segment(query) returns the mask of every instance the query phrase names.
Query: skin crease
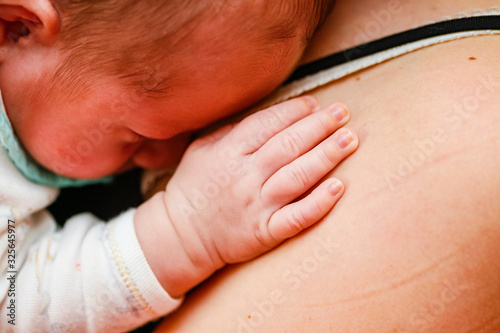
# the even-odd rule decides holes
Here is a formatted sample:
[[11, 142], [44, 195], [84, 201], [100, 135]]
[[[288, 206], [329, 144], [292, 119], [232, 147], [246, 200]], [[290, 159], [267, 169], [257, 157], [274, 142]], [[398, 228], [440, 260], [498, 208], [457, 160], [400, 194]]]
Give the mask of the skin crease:
[[[500, 70], [496, 56], [500, 51], [497, 36], [471, 38], [438, 45], [397, 58], [311, 92], [323, 103], [342, 99], [354, 113], [349, 125], [360, 136], [360, 149], [331, 174], [346, 183], [346, 194], [324, 221], [274, 251], [246, 264], [226, 268], [191, 294], [179, 311], [164, 321], [157, 332], [366, 332], [495, 333], [500, 331], [500, 287], [498, 283], [500, 220], [499, 193], [500, 109]], [[350, 1], [337, 1], [337, 7], [306, 53], [305, 59], [312, 60], [336, 51], [341, 43], [353, 46], [364, 38], [354, 33], [374, 18], [371, 13], [387, 9], [389, 1], [366, 0]], [[461, 12], [498, 5], [497, 1], [402, 1], [400, 14], [392, 16], [391, 24], [381, 27], [379, 33], [368, 36], [373, 39]], [[423, 164], [407, 176], [398, 178], [401, 162], [420, 149], [416, 143], [433, 137], [435, 148]], [[486, 94], [494, 91], [482, 99], [478, 110], [460, 114], [453, 108], [477, 93]], [[483, 84], [484, 80], [491, 82], [489, 88]]]
[[[39, 163], [49, 169], [65, 176], [76, 178], [97, 178], [126, 170], [136, 166], [147, 168], [160, 168], [174, 165], [179, 159], [189, 140], [189, 133], [248, 106], [257, 101], [279, 84], [287, 75], [298, 60], [305, 46], [301, 41], [300, 33], [290, 41], [290, 51], [283, 52], [284, 45], [280, 42], [270, 44], [269, 52], [279, 54], [282, 61], [278, 62], [260, 52], [256, 55], [254, 42], [249, 38], [236, 39], [230, 48], [223, 45], [215, 51], [205, 41], [206, 37], [221, 29], [232, 31], [239, 36], [237, 22], [228, 23], [223, 20], [210, 20], [203, 29], [198, 29], [189, 41], [191, 55], [187, 57], [170, 58], [160, 68], [176, 65], [184, 69], [182, 79], [172, 82], [170, 95], [161, 99], [153, 99], [142, 96], [132, 88], [125, 88], [118, 79], [108, 78], [96, 79], [90, 91], [80, 94], [77, 99], [66, 98], [67, 94], [56, 91], [49, 96], [42, 92], [42, 98], [33, 101], [33, 94], [40, 91], [39, 82], [61, 59], [59, 46], [54, 38], [57, 34], [57, 28], [47, 32], [46, 25], [30, 24], [31, 35], [21, 37], [17, 43], [11, 43], [4, 39], [0, 44], [0, 85], [5, 106], [14, 129], [24, 146]], [[58, 25], [57, 17], [51, 17], [50, 11], [46, 19], [54, 26]], [[248, 13], [258, 15], [261, 5], [257, 5]], [[274, 21], [270, 21], [261, 27], [265, 28]]]

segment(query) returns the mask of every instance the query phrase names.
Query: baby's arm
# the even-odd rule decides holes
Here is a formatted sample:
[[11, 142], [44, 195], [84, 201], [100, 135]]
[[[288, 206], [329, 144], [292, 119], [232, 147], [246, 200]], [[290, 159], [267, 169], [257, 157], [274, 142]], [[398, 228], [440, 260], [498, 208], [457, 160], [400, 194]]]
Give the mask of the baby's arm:
[[135, 226], [138, 239], [152, 270], [165, 290], [173, 297], [179, 297], [226, 264], [245, 261], [264, 253], [318, 221], [332, 208], [343, 192], [343, 187], [339, 180], [328, 179], [311, 192], [307, 192], [342, 160], [356, 149], [358, 141], [352, 133], [345, 129], [337, 130], [348, 121], [349, 116], [343, 105], [335, 104], [320, 111], [316, 100], [309, 96], [289, 101], [252, 115], [235, 126], [227, 126], [208, 136], [198, 140], [189, 147], [176, 172], [164, 191], [157, 194], [138, 208], [135, 217]]
[[90, 214], [80, 214], [67, 221], [62, 229], [58, 229], [51, 215], [43, 209], [58, 193], [53, 189], [36, 185], [26, 180], [12, 164], [4, 151], [0, 149], [0, 317], [0, 332], [126, 332], [173, 310], [181, 303], [167, 294], [149, 267], [136, 237], [133, 221], [135, 210], [131, 209], [106, 224]]

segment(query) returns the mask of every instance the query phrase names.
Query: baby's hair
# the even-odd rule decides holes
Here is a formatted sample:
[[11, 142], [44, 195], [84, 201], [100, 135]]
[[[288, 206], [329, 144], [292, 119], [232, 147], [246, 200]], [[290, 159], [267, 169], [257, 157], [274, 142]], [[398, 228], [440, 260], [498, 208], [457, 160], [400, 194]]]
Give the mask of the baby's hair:
[[208, 5], [204, 6], [196, 0], [171, 0], [167, 1], [157, 0], [140, 1], [136, 0], [52, 0], [61, 17], [61, 24], [59, 36], [60, 46], [64, 54], [63, 59], [51, 76], [51, 83], [61, 87], [75, 87], [65, 92], [80, 94], [81, 88], [96, 81], [96, 78], [115, 77], [122, 78], [127, 85], [135, 86], [146, 93], [156, 93], [161, 95], [168, 87], [163, 86], [163, 81], [157, 73], [157, 64], [166, 57], [169, 50], [176, 50], [173, 46], [186, 30], [180, 28], [193, 21], [204, 12]]
[[[140, 90], [150, 97], [161, 97], [169, 93], [169, 81], [181, 70], [177, 68], [159, 68], [161, 63], [165, 64], [165, 60], [178, 54], [184, 50], [179, 46], [189, 47], [188, 39], [191, 33], [204, 22], [236, 13], [239, 6], [252, 1], [240, 0], [151, 0], [146, 1], [134, 0], [52, 0], [61, 17], [61, 24], [59, 40], [64, 56], [46, 83], [46, 87], [65, 87], [67, 95], [82, 95], [82, 89], [92, 84], [97, 78], [116, 77], [123, 79], [124, 83]], [[298, 25], [308, 21], [306, 40], [312, 35], [318, 25], [333, 6], [335, 0], [298, 0], [280, 1], [256, 0], [262, 1], [268, 10], [289, 10], [288, 21], [278, 22], [270, 32], [270, 42], [290, 37]], [[247, 22], [241, 20], [249, 32], [258, 26], [258, 22]]]

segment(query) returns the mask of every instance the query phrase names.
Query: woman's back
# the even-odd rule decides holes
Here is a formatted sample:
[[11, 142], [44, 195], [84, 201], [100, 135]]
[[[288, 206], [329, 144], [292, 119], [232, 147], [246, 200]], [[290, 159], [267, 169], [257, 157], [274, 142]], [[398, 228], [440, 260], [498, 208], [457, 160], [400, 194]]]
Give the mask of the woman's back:
[[[349, 125], [360, 137], [360, 149], [332, 173], [347, 186], [346, 193], [333, 211], [318, 226], [262, 257], [249, 263], [224, 270], [194, 292], [180, 311], [163, 324], [163, 331], [182, 332], [500, 332], [499, 238], [500, 234], [500, 143], [500, 35], [459, 40], [420, 50], [363, 71], [313, 91], [323, 105], [335, 101], [343, 101], [353, 113]], [[460, 5], [491, 7], [496, 1], [461, 1]], [[376, 13], [386, 4], [399, 1], [378, 1]], [[347, 8], [339, 1], [337, 13]], [[416, 8], [426, 2], [411, 1]]]

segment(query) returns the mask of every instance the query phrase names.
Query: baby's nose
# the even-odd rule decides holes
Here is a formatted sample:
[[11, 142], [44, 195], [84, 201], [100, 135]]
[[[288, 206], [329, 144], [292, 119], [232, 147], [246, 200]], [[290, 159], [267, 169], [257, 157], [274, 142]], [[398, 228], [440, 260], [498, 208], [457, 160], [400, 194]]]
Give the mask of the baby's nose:
[[178, 164], [189, 142], [190, 134], [182, 134], [173, 138], [164, 140], [156, 140], [148, 139], [134, 155], [132, 159], [135, 165], [142, 168], [149, 169], [169, 168]]

